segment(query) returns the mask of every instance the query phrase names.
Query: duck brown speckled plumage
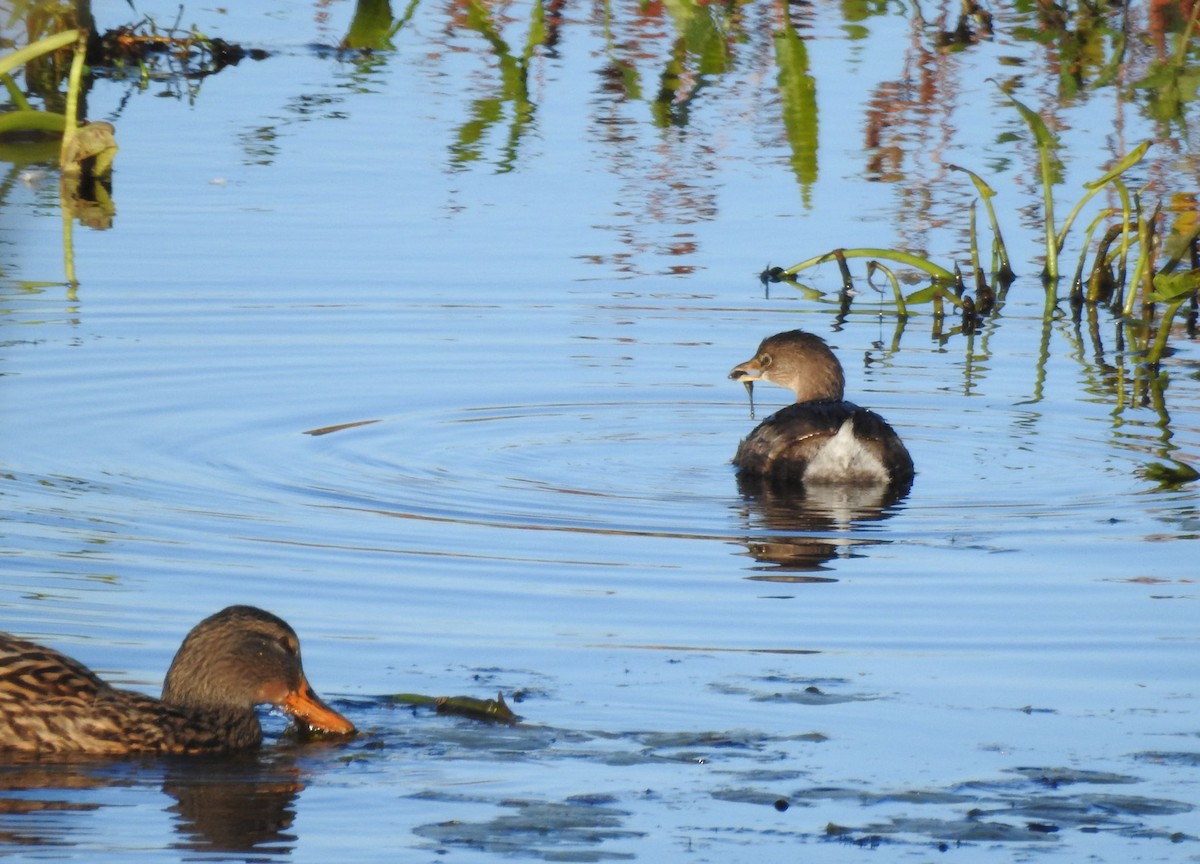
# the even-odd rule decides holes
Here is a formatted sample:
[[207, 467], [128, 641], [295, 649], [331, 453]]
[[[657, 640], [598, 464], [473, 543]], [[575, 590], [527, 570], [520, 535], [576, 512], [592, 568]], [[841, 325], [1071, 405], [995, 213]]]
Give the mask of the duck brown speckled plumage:
[[0, 634], [0, 751], [118, 755], [134, 753], [218, 753], [253, 748], [261, 743], [262, 731], [254, 705], [273, 704], [312, 729], [343, 735], [354, 733], [354, 724], [326, 705], [311, 689], [302, 671], [298, 638], [286, 621], [251, 606], [231, 606], [198, 623], [184, 640], [168, 671], [161, 700], [110, 686], [77, 661], [54, 650], [7, 634]]
[[733, 461], [741, 474], [765, 479], [774, 486], [846, 485], [885, 487], [899, 495], [910, 487], [914, 471], [911, 456], [891, 426], [875, 413], [844, 400], [844, 373], [839, 361], [820, 336], [794, 329], [764, 339], [753, 358], [733, 368], [729, 378], [744, 382], [766, 380], [795, 391], [796, 402], [765, 419], [740, 444]]

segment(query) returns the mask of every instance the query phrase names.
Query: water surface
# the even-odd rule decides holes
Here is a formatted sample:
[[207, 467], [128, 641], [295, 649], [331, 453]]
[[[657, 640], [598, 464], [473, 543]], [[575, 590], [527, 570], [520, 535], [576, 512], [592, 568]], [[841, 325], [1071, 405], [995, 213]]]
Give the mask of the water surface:
[[[749, 3], [720, 68], [685, 44], [681, 87], [656, 103], [680, 10], [604, 8], [559, 8], [555, 43], [522, 57], [533, 10], [517, 4], [491, 13], [526, 82], [514, 92], [504, 51], [452, 7], [419, 7], [388, 50], [363, 59], [333, 51], [354, 11], [346, 4], [187, 11], [204, 30], [269, 51], [199, 82], [101, 80], [89, 94], [89, 115], [118, 126], [114, 228], [74, 231], [78, 287], [65, 287], [56, 182], [15, 163], [5, 176], [2, 277], [4, 628], [54, 644], [121, 684], [154, 693], [182, 636], [197, 620], [231, 602], [262, 604], [300, 632], [310, 680], [364, 732], [348, 745], [275, 744], [245, 759], [3, 765], [0, 850], [12, 857], [98, 861], [424, 859], [838, 861], [873, 855], [923, 860], [953, 849], [976, 860], [1180, 860], [1197, 852], [1196, 489], [1157, 486], [1146, 467], [1200, 459], [1195, 338], [1178, 324], [1160, 402], [1140, 386], [1113, 315], [1044, 314], [1035, 152], [987, 75], [1021, 68], [1022, 98], [1053, 110], [1066, 144], [1064, 201], [1141, 138], [1163, 136], [1142, 183], [1191, 165], [1190, 128], [1157, 124], [1104, 90], [1064, 96], [1045, 52], [1010, 35], [1022, 17], [1005, 6], [995, 38], [950, 55], [930, 50], [934, 33], [893, 9], [853, 22], [821, 3], [801, 19], [818, 108], [815, 158], [788, 138], [775, 69], [776, 6]], [[728, 461], [752, 420], [744, 390], [725, 377], [767, 334], [801, 325], [825, 336], [845, 363], [850, 397], [883, 413], [906, 439], [920, 473], [907, 499], [867, 516], [830, 501], [804, 506], [742, 497]], [[920, 313], [901, 323], [863, 288], [852, 312], [755, 274], [842, 245], [906, 247], [965, 262], [967, 185], [947, 161], [990, 173], [1020, 274], [1001, 311], [972, 336]], [[391, 693], [490, 696], [502, 691], [527, 725], [497, 728], [396, 706]], [[757, 387], [758, 418], [787, 401], [782, 390]], [[873, 145], [870, 112], [890, 103], [896, 115]], [[836, 292], [837, 269], [827, 265], [811, 284]], [[100, 4], [100, 20], [126, 20], [125, 4]]]

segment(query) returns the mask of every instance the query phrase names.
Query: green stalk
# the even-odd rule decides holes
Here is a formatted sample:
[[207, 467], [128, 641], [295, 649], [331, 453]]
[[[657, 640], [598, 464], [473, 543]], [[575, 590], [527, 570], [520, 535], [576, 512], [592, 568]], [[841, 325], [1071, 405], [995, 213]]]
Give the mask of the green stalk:
[[1128, 253], [1131, 245], [1132, 205], [1128, 188], [1119, 178], [1113, 184], [1117, 191], [1121, 200], [1122, 208], [1122, 224], [1121, 243], [1119, 249], [1119, 263], [1117, 269], [1119, 276], [1118, 284], [1123, 291], [1129, 283], [1126, 281], [1128, 261]]
[[949, 169], [963, 172], [970, 177], [984, 203], [993, 233], [993, 273], [1001, 280], [1005, 282], [1011, 282], [1015, 277], [1011, 267], [992, 200], [996, 193], [978, 174], [960, 166], [949, 164]]
[[1154, 365], [1159, 362], [1165, 350], [1170, 331], [1170, 325], [1176, 313], [1183, 303], [1190, 299], [1190, 295], [1185, 295], [1170, 303], [1162, 315], [1155, 339], [1146, 356], [1145, 362], [1150, 365]]
[[11, 101], [17, 106], [17, 110], [22, 111], [32, 110], [24, 94], [16, 84], [11, 75], [12, 74], [4, 73], [0, 75], [0, 80], [3, 84]]
[[1124, 157], [1112, 168], [1099, 178], [1083, 185], [1088, 191], [1075, 205], [1057, 234], [1056, 243], [1059, 250], [1063, 248], [1066, 236], [1077, 215], [1091, 198], [1111, 184], [1115, 186], [1120, 183], [1119, 177], [1127, 170], [1140, 162], [1151, 145], [1152, 141], [1145, 141]]
[[1149, 255], [1150, 257], [1149, 228], [1137, 196], [1135, 195], [1135, 207], [1137, 214], [1137, 224], [1139, 252], [1132, 279], [1130, 280], [1122, 313], [1127, 317], [1132, 315], [1138, 292], [1139, 286], [1150, 270]]
[[60, 160], [60, 169], [69, 171], [67, 154], [71, 152], [74, 139], [77, 133], [79, 93], [86, 51], [87, 33], [76, 29], [76, 44], [68, 79], [68, 85], [64, 115], [65, 121]]
[[33, 110], [15, 110], [0, 115], [0, 135], [16, 131], [39, 131], [57, 134], [64, 132], [65, 122], [64, 116], [56, 113]]
[[839, 255], [846, 258], [880, 258], [893, 261], [913, 267], [927, 273], [936, 280], [952, 285], [956, 278], [952, 272], [922, 257], [894, 250], [874, 248], [858, 248], [856, 249], [839, 249], [806, 260], [783, 271], [783, 275], [792, 276], [805, 269], [836, 259]]
[[38, 57], [55, 51], [77, 40], [81, 31], [77, 29], [72, 29], [55, 35], [46, 37], [0, 58], [0, 76]]
[[[77, 134], [79, 93], [87, 44], [87, 32], [75, 29], [76, 40], [73, 59], [68, 78], [68, 86], [64, 118], [65, 123], [60, 158], [60, 169], [64, 175], [78, 171], [78, 166], [74, 159], [69, 159], [68, 154], [74, 151], [73, 143]], [[72, 290], [78, 286], [73, 255], [73, 234], [74, 212], [67, 202], [66, 184], [75, 185], [79, 182], [70, 183], [64, 176], [61, 181], [64, 259], [64, 268], [67, 281]]]
[[1089, 225], [1086, 231], [1081, 253], [1079, 259], [1076, 270], [1073, 284], [1078, 285], [1082, 288], [1082, 275], [1086, 264], [1087, 250], [1090, 245], [1096, 229], [1099, 225], [1107, 216], [1108, 212], [1101, 212]]
[[1058, 238], [1054, 223], [1053, 198], [1052, 187], [1057, 175], [1055, 151], [1057, 147], [1057, 140], [1038, 114], [1010, 95], [1005, 93], [1006, 98], [1015, 106], [1034, 135], [1039, 154], [1040, 170], [1043, 189], [1046, 248], [1046, 262], [1043, 274], [1044, 281], [1053, 282], [1058, 280]]
[[906, 302], [901, 289], [897, 278], [892, 270], [875, 260], [868, 261], [867, 272], [869, 282], [875, 270], [881, 270], [889, 280], [892, 286], [894, 298], [896, 303], [899, 316], [904, 317], [908, 315]]

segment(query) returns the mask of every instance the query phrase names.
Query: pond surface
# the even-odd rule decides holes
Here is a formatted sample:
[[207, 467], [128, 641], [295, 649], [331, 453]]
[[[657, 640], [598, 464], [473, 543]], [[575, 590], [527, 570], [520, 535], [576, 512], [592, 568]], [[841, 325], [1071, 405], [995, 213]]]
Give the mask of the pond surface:
[[[301, 745], [284, 738], [243, 759], [0, 764], [0, 855], [37, 860], [622, 860], [726, 862], [888, 860], [1192, 860], [1200, 857], [1198, 487], [1157, 485], [1152, 466], [1200, 463], [1200, 350], [1180, 318], [1158, 388], [1149, 387], [1109, 310], [1045, 312], [1037, 156], [1022, 120], [988, 77], [1016, 82], [1019, 98], [1051, 115], [1064, 143], [1064, 211], [1113, 159], [1150, 137], [1159, 142], [1134, 179], [1150, 198], [1196, 192], [1194, 133], [1184, 120], [1159, 122], [1108, 87], [1075, 91], [1045, 45], [1013, 38], [1030, 14], [996, 3], [995, 36], [956, 52], [934, 51], [937, 19], [874, 3], [857, 16], [830, 2], [791, 11], [808, 53], [809, 117], [789, 132], [775, 54], [786, 11], [751, 1], [725, 19], [700, 7], [416, 5], [388, 49], [364, 56], [334, 52], [354, 13], [349, 2], [185, 9], [183, 23], [269, 53], [199, 80], [101, 78], [88, 94], [88, 114], [118, 129], [111, 230], [74, 229], [75, 287], [65, 284], [57, 177], [19, 155], [4, 166], [0, 246], [3, 628], [57, 646], [121, 685], [155, 694], [184, 632], [229, 603], [256, 603], [286, 618], [300, 634], [310, 681], [363, 731], [352, 743]], [[825, 336], [845, 363], [849, 396], [885, 415], [905, 439], [919, 471], [910, 495], [884, 510], [741, 496], [728, 460], [754, 422], [744, 389], [725, 377], [768, 334], [801, 326]], [[756, 273], [843, 246], [898, 247], [965, 264], [971, 185], [948, 162], [978, 170], [992, 185], [1019, 279], [973, 335], [919, 307], [904, 322], [863, 283], [850, 313], [839, 313], [835, 264], [805, 275], [816, 292], [759, 283]], [[525, 725], [496, 727], [398, 706], [393, 693], [506, 697]], [[763, 384], [754, 391], [757, 418], [786, 403], [786, 392]], [[108, 0], [95, 7], [103, 27], [129, 21], [129, 6]]]

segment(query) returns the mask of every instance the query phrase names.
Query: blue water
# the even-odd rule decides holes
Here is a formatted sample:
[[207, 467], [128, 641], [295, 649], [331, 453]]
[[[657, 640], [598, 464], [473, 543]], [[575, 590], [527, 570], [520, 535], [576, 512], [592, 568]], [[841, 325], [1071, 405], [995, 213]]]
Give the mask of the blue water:
[[[1001, 35], [960, 54], [918, 53], [926, 39], [899, 10], [850, 26], [832, 7], [809, 10], [808, 50], [820, 104], [817, 178], [798, 182], [780, 118], [768, 4], [750, 4], [726, 73], [703, 76], [683, 126], [656, 127], [652, 107], [672, 19], [614, 6], [611, 45], [599, 9], [565, 7], [556, 50], [537, 49], [526, 74], [534, 119], [515, 128], [494, 52], [448, 8], [419, 7], [389, 51], [363, 61], [331, 51], [354, 11], [347, 2], [304, 9], [279, 3], [250, 10], [187, 9], [203, 30], [271, 52], [198, 82], [99, 80], [89, 95], [89, 115], [117, 126], [114, 228], [73, 232], [77, 289], [64, 283], [56, 178], [10, 167], [1, 220], [3, 628], [55, 645], [120, 684], [154, 694], [185, 631], [227, 603], [257, 603], [286, 618], [301, 635], [309, 680], [364, 732], [345, 746], [273, 745], [246, 760], [0, 765], [0, 855], [98, 861], [203, 860], [625, 860], [767, 861], [937, 858], [940, 845], [976, 860], [1184, 860], [1197, 854], [1195, 539], [1200, 528], [1195, 485], [1162, 489], [1144, 475], [1147, 465], [1200, 462], [1196, 341], [1177, 325], [1162, 407], [1140, 400], [1116, 320], [1043, 316], [1036, 156], [1019, 119], [984, 78], [1021, 60], [1022, 97], [1042, 105], [1056, 82], [1036, 48]], [[728, 459], [753, 422], [744, 389], [725, 377], [768, 334], [799, 325], [824, 335], [845, 362], [850, 397], [883, 413], [905, 438], [920, 472], [910, 496], [874, 518], [850, 518], [840, 506], [774, 510], [739, 496]], [[1002, 310], [973, 337], [938, 329], [926, 306], [900, 327], [863, 285], [852, 314], [783, 284], [765, 293], [755, 274], [839, 246], [903, 246], [962, 261], [970, 186], [945, 161], [988, 173], [1020, 275]], [[1067, 153], [1065, 203], [1113, 157], [1162, 130], [1103, 91], [1055, 103]], [[881, 182], [867, 167], [863, 117], [882, 81], [922, 81], [938, 95], [896, 112], [897, 177]], [[391, 693], [492, 697], [500, 690], [528, 724], [511, 730], [394, 707]], [[614, 95], [599, 72], [613, 55], [635, 57], [642, 97]], [[1139, 179], [1161, 182], [1195, 158], [1165, 140]], [[514, 53], [524, 46], [529, 7], [493, 10]], [[758, 418], [787, 401], [782, 390], [755, 388]], [[831, 295], [839, 275], [827, 264], [809, 283]], [[100, 21], [127, 21], [127, 5], [101, 3]]]

